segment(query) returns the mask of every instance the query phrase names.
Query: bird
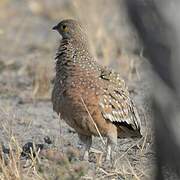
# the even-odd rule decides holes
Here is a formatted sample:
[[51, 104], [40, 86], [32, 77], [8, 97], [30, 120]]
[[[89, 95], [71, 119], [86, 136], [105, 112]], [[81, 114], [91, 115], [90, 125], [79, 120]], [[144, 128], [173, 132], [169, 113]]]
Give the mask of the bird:
[[54, 86], [52, 92], [52, 98], [53, 110], [71, 127], [77, 132], [79, 138], [83, 143], [85, 147], [82, 158], [88, 161], [90, 148], [91, 148], [93, 136], [107, 137], [106, 152], [106, 160], [108, 161], [112, 159], [112, 148], [117, 146], [117, 138], [132, 138], [136, 137], [138, 138], [142, 137], [141, 130], [141, 121], [136, 107], [130, 96], [129, 92], [124, 80], [121, 78], [120, 74], [109, 68], [97, 63], [90, 50], [90, 47], [85, 29], [79, 21], [72, 19], [65, 19], [56, 24], [52, 29], [57, 31], [61, 35], [60, 44], [55, 57], [55, 70], [56, 72]]

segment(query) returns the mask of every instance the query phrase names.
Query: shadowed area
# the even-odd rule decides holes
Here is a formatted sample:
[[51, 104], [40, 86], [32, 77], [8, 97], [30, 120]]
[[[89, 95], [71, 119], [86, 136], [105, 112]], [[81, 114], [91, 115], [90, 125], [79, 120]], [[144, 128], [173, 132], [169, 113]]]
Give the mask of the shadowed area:
[[180, 33], [180, 29], [178, 24], [179, 18], [179, 14], [176, 10], [180, 9], [180, 5], [178, 1], [173, 1], [169, 2], [160, 0], [155, 2], [151, 1], [127, 1], [127, 7], [131, 20], [133, 24], [136, 28], [144, 44], [144, 55], [148, 58], [157, 74], [159, 78], [163, 80], [163, 83], [154, 82], [154, 86], [156, 86], [157, 90], [153, 92], [153, 102], [152, 106], [154, 111], [154, 122], [156, 149], [157, 160], [156, 175], [156, 179], [167, 179], [171, 178], [175, 179], [179, 179], [180, 175], [180, 161], [179, 163], [180, 146], [179, 141], [180, 137], [177, 133], [178, 130], [174, 127], [179, 125], [177, 118], [179, 119], [179, 87], [178, 79], [179, 70], [174, 66], [179, 67], [179, 55], [178, 51], [180, 42], [179, 39]]

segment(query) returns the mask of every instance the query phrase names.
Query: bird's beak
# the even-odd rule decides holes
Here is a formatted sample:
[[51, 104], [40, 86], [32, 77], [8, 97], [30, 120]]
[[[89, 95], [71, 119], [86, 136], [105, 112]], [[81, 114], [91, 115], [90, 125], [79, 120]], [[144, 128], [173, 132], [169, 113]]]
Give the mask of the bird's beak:
[[52, 30], [57, 30], [58, 29], [57, 25], [53, 27]]

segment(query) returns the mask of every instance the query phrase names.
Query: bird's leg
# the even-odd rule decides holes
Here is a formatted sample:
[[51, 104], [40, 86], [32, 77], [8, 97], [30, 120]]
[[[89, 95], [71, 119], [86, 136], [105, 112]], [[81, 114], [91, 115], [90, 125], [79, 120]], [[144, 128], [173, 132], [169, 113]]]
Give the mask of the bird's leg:
[[85, 149], [83, 155], [83, 160], [88, 161], [89, 157], [89, 151], [91, 147], [92, 143], [92, 136], [87, 136], [79, 134], [78, 135], [80, 139], [83, 143], [84, 145], [85, 143]]
[[109, 138], [108, 138], [107, 142], [107, 146], [106, 159], [108, 161], [110, 161], [111, 157], [111, 150], [112, 146], [111, 148], [112, 144]]
[[110, 161], [112, 156], [112, 146], [115, 146], [116, 148], [117, 144], [117, 129], [112, 130], [108, 135], [107, 140], [107, 150], [106, 157], [106, 161]]

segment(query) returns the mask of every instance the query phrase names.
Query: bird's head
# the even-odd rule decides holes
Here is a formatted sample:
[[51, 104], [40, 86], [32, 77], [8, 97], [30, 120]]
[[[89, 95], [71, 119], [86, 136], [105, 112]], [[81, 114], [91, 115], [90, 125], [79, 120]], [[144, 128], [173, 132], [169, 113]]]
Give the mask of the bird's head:
[[67, 20], [63, 20], [51, 29], [56, 30], [61, 34], [62, 38], [64, 38], [69, 39], [74, 38], [76, 39], [80, 37], [82, 38], [84, 35], [83, 29], [81, 25], [78, 21], [70, 19], [65, 19]]

